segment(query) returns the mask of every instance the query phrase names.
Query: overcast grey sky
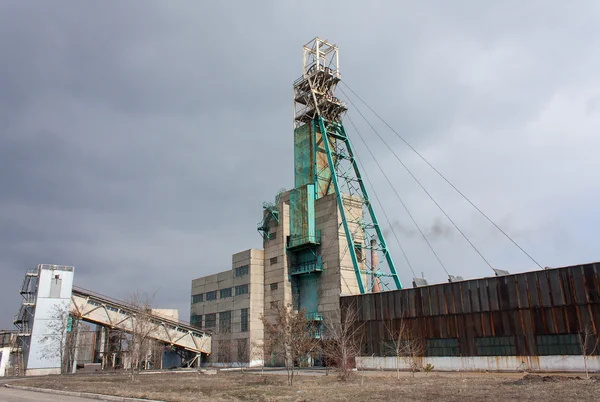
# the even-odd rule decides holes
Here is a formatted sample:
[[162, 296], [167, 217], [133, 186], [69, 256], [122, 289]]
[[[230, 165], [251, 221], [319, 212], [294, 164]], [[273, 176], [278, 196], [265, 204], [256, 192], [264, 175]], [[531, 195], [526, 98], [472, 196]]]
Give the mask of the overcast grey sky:
[[[120, 299], [132, 288], [156, 293], [157, 306], [180, 309], [181, 317], [188, 318], [191, 279], [229, 268], [232, 253], [263, 244], [256, 230], [263, 201], [272, 199], [279, 188], [293, 187], [292, 82], [301, 74], [301, 46], [317, 35], [339, 45], [343, 79], [467, 195], [545, 266], [559, 266], [599, 260], [600, 150], [600, 9], [599, 2], [506, 1], [356, 2], [352, 1], [294, 2], [100, 1], [4, 1], [0, 2], [0, 264], [0, 326], [10, 328], [20, 301], [18, 291], [25, 270], [43, 262], [76, 266], [76, 284]], [[489, 269], [447, 223], [353, 109], [349, 113], [375, 152], [451, 272], [468, 277], [491, 275]], [[378, 125], [383, 136], [494, 265], [515, 272], [536, 267], [452, 192], [389, 131]], [[446, 280], [356, 136], [353, 141], [377, 192], [406, 247], [415, 268], [433, 282]], [[393, 239], [388, 239], [404, 283], [412, 279]]]

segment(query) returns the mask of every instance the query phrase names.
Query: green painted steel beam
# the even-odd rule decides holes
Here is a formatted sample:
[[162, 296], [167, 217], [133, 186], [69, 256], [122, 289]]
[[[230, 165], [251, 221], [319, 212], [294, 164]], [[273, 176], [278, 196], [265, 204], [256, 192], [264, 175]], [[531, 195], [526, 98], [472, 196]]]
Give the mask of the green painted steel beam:
[[341, 122], [338, 127], [344, 139], [350, 158], [364, 198], [374, 227], [381, 245], [382, 251], [385, 257], [394, 280], [397, 289], [402, 289], [402, 285], [396, 270], [391, 256], [388, 249], [374, 210], [369, 198], [367, 190], [365, 186], [358, 166], [355, 159], [353, 150], [344, 128]]
[[325, 126], [323, 118], [319, 116], [318, 121], [325, 148], [328, 163], [330, 167], [331, 177], [334, 187], [339, 210], [344, 228], [346, 238], [351, 258], [354, 268], [359, 288], [361, 294], [365, 294], [365, 288], [360, 270], [360, 269], [352, 235], [350, 232], [346, 216], [343, 200], [338, 181], [330, 145], [329, 142], [329, 134]]

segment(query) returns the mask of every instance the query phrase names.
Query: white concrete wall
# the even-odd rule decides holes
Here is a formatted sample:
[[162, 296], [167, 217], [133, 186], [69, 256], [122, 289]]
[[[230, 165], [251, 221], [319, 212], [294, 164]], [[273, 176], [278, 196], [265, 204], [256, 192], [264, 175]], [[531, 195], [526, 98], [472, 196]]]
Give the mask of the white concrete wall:
[[0, 348], [0, 376], [4, 376], [6, 375], [6, 371], [10, 368], [10, 349], [11, 351], [10, 345], [6, 347]]
[[[29, 348], [26, 364], [26, 375], [32, 375], [39, 373], [60, 373], [61, 366], [59, 344], [61, 336], [56, 329], [60, 327], [65, 328], [64, 323], [59, 323], [56, 319], [56, 313], [59, 308], [68, 311], [70, 305], [74, 271], [51, 269], [52, 265], [47, 268], [40, 269], [36, 304]], [[58, 298], [49, 298], [52, 281], [55, 281], [57, 276], [62, 281]]]
[[153, 309], [155, 308], [151, 309], [151, 313], [162, 317], [170, 318], [176, 321], [180, 320], [179, 319], [179, 310], [177, 309]]
[[[561, 355], [559, 356], [491, 356], [485, 357], [481, 356], [461, 357], [419, 357], [416, 363], [420, 368], [430, 364], [434, 366], [434, 371], [549, 371], [584, 372], [584, 356], [574, 356]], [[410, 370], [410, 360], [403, 358], [399, 360], [395, 357], [362, 356], [356, 358], [356, 366], [360, 369], [396, 370], [398, 363], [401, 370]], [[600, 356], [589, 356], [587, 362], [588, 372], [600, 372]]]

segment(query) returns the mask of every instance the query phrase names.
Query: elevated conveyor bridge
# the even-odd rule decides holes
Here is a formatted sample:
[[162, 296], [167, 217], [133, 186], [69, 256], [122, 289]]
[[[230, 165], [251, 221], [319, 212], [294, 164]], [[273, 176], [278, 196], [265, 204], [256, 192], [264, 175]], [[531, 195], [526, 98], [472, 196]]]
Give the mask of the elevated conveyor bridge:
[[182, 322], [172, 318], [152, 312], [145, 312], [124, 302], [109, 298], [79, 287], [74, 286], [72, 292], [71, 313], [84, 321], [130, 333], [136, 326], [136, 319], [143, 314], [145, 319], [152, 327], [148, 329], [149, 337], [167, 344], [199, 354], [211, 354], [211, 334], [187, 323]]

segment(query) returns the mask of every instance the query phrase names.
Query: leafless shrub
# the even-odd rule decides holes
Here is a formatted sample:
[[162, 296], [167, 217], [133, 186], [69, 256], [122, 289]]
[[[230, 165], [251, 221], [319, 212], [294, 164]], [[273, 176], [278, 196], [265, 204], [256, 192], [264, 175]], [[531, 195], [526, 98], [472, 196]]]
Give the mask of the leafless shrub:
[[408, 325], [406, 320], [402, 319], [395, 322], [398, 324], [394, 326], [393, 322], [390, 322], [386, 327], [389, 339], [384, 345], [384, 353], [393, 355], [396, 359], [397, 380], [400, 378], [400, 362], [403, 360], [408, 361], [412, 375], [417, 371], [419, 371], [418, 358], [423, 354], [423, 344], [421, 340], [413, 336]]
[[249, 347], [249, 365], [254, 361], [261, 361], [261, 375], [264, 375], [265, 357], [265, 347], [264, 342], [261, 338], [260, 340], [252, 340]]
[[277, 303], [273, 307], [275, 318], [274, 322], [263, 316], [261, 317], [265, 330], [265, 338], [264, 342], [265, 352], [278, 357], [285, 365], [287, 372], [288, 384], [292, 386], [294, 377], [294, 368], [296, 364], [300, 364], [300, 360], [311, 355], [318, 348], [318, 342], [314, 335], [315, 329], [307, 319], [306, 314], [304, 310], [296, 311], [289, 305], [285, 305]]
[[338, 310], [325, 315], [324, 326], [324, 337], [322, 345], [322, 350], [328, 368], [331, 364], [337, 372], [339, 379], [346, 381], [352, 373], [355, 365], [355, 358], [360, 354], [364, 333], [363, 329], [364, 325], [358, 325], [357, 320], [357, 313], [355, 309], [348, 308], [343, 314]]
[[76, 352], [79, 324], [79, 317], [72, 316], [69, 310], [69, 304], [59, 305], [57, 304], [52, 307], [50, 314], [50, 319], [47, 323], [47, 332], [40, 340], [42, 347], [42, 357], [48, 359], [58, 359], [60, 362], [61, 373], [68, 373], [72, 371], [74, 358]]
[[600, 344], [600, 338], [593, 331], [593, 324], [589, 322], [578, 335], [579, 344], [584, 361], [584, 369], [587, 379], [590, 379], [588, 368], [588, 361], [589, 357], [595, 354]]
[[137, 290], [129, 296], [127, 302], [132, 309], [130, 320], [130, 326], [128, 348], [131, 360], [131, 380], [134, 381], [136, 373], [139, 371], [141, 362], [146, 360], [150, 352], [152, 339], [151, 334], [156, 330], [158, 326], [152, 318], [151, 305], [153, 297]]

